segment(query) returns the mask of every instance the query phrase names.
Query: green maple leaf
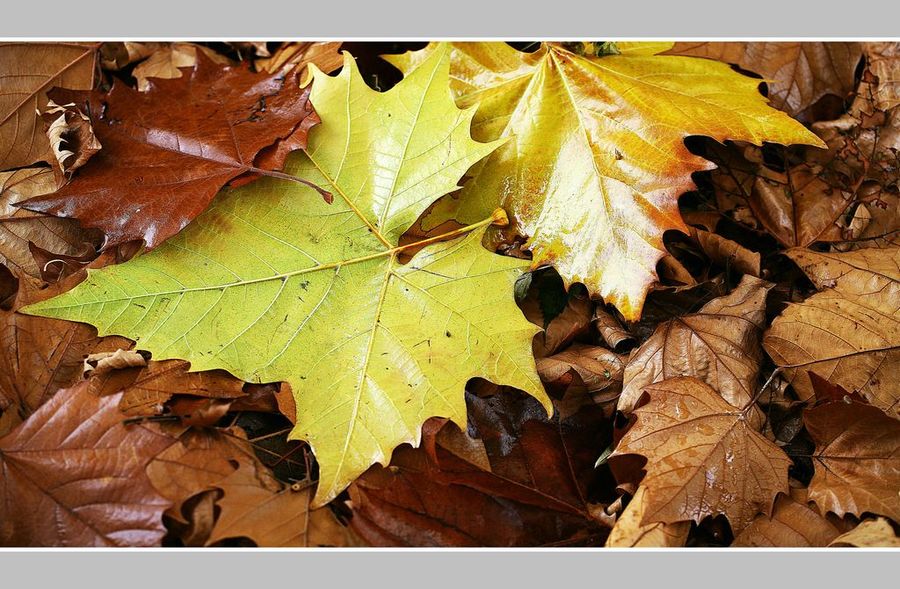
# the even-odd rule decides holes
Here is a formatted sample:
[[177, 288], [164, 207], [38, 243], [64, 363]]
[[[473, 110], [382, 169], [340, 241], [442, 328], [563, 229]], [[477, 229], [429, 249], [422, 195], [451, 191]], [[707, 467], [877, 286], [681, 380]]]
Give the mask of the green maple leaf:
[[383, 94], [367, 88], [349, 54], [337, 78], [315, 71], [311, 100], [324, 122], [312, 131], [307, 152], [292, 155], [285, 172], [329, 186], [336, 199], [330, 206], [306, 186], [265, 178], [246, 187], [222, 192], [205, 213], [159, 248], [128, 263], [89, 273], [83, 284], [60, 296], [27, 308], [28, 313], [92, 323], [103, 334], [119, 334], [134, 339], [156, 359], [179, 358], [190, 360], [193, 371], [221, 368], [252, 382], [286, 381], [291, 385], [297, 407], [297, 423], [290, 437], [309, 441], [320, 463], [320, 478], [315, 505], [326, 503], [373, 463], [389, 461], [392, 449], [404, 442], [419, 444], [422, 423], [431, 416], [445, 416], [466, 428], [465, 382], [479, 376], [526, 391], [552, 410], [536, 373], [530, 342], [537, 329], [522, 316], [514, 301], [514, 282], [529, 263], [488, 252], [480, 240], [492, 217], [443, 237], [466, 236], [448, 241], [430, 240], [406, 265], [398, 262], [399, 238], [431, 203], [455, 189], [465, 171], [499, 144], [474, 142], [469, 133], [474, 109], [458, 110], [450, 96], [448, 50], [438, 50], [393, 89]]

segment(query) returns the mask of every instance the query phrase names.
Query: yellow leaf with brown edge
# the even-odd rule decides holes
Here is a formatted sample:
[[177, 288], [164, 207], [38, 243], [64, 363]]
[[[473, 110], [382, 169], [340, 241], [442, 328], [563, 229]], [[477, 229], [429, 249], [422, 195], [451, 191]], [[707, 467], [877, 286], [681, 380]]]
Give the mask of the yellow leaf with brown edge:
[[[501, 42], [453, 42], [451, 54], [451, 88], [460, 106], [479, 105], [472, 126], [473, 137], [481, 141], [514, 137], [471, 172], [473, 176], [458, 194], [434, 209], [430, 223], [438, 224], [451, 216], [464, 223], [481, 217], [500, 204], [512, 214], [513, 230], [529, 238], [525, 246], [533, 252], [533, 267], [552, 263], [567, 283], [581, 282], [631, 320], [639, 318], [648, 289], [656, 279], [656, 264], [665, 253], [661, 237], [668, 228], [689, 232], [678, 211], [678, 196], [694, 187], [690, 174], [712, 168], [714, 164], [689, 152], [683, 141], [689, 135], [762, 143], [824, 145], [821, 140], [788, 116], [771, 108], [758, 90], [759, 81], [737, 73], [725, 64], [699, 58], [654, 55], [671, 46], [663, 43], [624, 45], [622, 54], [587, 58], [548, 42], [532, 53], [523, 53]], [[386, 58], [406, 73], [436, 49], [433, 43], [421, 51]]]

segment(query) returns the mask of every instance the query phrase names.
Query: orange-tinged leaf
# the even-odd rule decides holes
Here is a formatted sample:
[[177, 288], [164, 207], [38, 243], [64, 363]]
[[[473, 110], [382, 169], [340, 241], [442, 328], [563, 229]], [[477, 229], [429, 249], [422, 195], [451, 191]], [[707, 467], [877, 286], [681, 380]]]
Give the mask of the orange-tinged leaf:
[[[736, 73], [724, 64], [698, 58], [651, 55], [667, 47], [657, 43], [642, 51], [636, 44], [623, 54], [594, 58], [577, 55], [557, 45], [543, 44], [535, 53], [521, 53], [504, 43], [454, 43], [451, 58], [452, 89], [460, 106], [479, 104], [472, 131], [477, 140], [512, 138], [479, 166], [459, 194], [433, 212], [435, 225], [450, 216], [467, 223], [500, 204], [510, 212], [516, 230], [529, 238], [526, 245], [533, 253], [533, 265], [553, 264], [567, 283], [583, 282], [591, 292], [614, 304], [628, 320], [639, 318], [646, 295], [656, 276], [656, 264], [665, 252], [661, 237], [666, 229], [688, 231], [676, 207], [679, 195], [693, 187], [691, 173], [712, 168], [713, 164], [689, 152], [683, 142], [688, 135], [705, 135], [715, 139], [822, 145], [821, 140], [786, 115], [771, 108], [757, 90], [758, 81]], [[434, 51], [434, 44], [419, 52], [388, 58], [405, 72]]]
[[606, 546], [620, 548], [629, 547], [682, 547], [686, 542], [690, 528], [690, 522], [685, 521], [668, 524], [660, 522], [656, 522], [645, 525], [641, 524], [645, 510], [646, 486], [640, 486], [624, 511], [616, 522], [606, 542]]
[[647, 487], [642, 525], [658, 522], [669, 523], [692, 520], [699, 523], [704, 517], [725, 514], [736, 534], [754, 519], [757, 513], [770, 513], [776, 494], [788, 490], [787, 470], [791, 462], [784, 452], [752, 428], [745, 413], [726, 402], [715, 390], [696, 378], [678, 377], [645, 387], [650, 402], [634, 411], [638, 420], [620, 441], [612, 457], [636, 453], [647, 458], [646, 474], [641, 484]]

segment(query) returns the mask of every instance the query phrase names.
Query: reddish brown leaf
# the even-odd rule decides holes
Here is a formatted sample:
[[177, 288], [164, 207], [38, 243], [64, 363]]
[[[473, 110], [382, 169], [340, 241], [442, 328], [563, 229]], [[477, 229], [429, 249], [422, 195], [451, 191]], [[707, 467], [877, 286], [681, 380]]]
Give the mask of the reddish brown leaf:
[[[205, 209], [218, 190], [232, 179], [249, 172], [266, 173], [255, 166], [254, 159], [260, 150], [288, 136], [302, 136], [319, 120], [308, 101], [308, 90], [300, 89], [295, 77], [255, 74], [241, 67], [216, 66], [201, 57], [197, 65], [175, 80], [154, 79], [148, 92], [138, 92], [117, 81], [108, 94], [60, 92], [55, 101], [73, 102], [91, 117], [93, 128], [104, 148], [78, 172], [71, 182], [53, 194], [30, 199], [23, 205], [30, 210], [77, 218], [86, 226], [102, 229], [108, 237], [107, 246], [143, 239], [149, 249], [176, 233]], [[273, 169], [283, 164], [283, 157], [266, 163]]]
[[809, 497], [824, 511], [831, 511], [842, 517], [846, 512], [860, 517], [865, 513], [879, 514], [900, 522], [900, 423], [876, 407], [855, 401], [843, 402], [829, 402], [807, 410], [804, 415], [805, 425], [816, 445], [814, 457], [815, 473], [809, 487]]
[[146, 463], [172, 443], [172, 439], [144, 426], [124, 426], [117, 408], [119, 396], [97, 397], [88, 391], [87, 382], [61, 391], [0, 442], [0, 545], [11, 546], [149, 546], [158, 545], [164, 533], [161, 514], [170, 504], [155, 491], [145, 473]]
[[351, 525], [369, 544], [383, 546], [519, 546], [599, 543], [606, 533], [593, 515], [594, 508], [587, 501], [587, 487], [604, 438], [608, 436], [601, 412], [595, 407], [585, 409], [563, 422], [547, 420], [539, 404], [506, 391], [483, 399], [468, 393], [470, 424], [482, 445], [463, 443], [466, 435], [449, 424], [443, 426], [454, 430], [445, 436], [424, 434], [422, 449], [402, 447], [395, 451], [390, 467], [374, 466], [349, 489], [354, 508]]
[[728, 403], [715, 390], [696, 378], [678, 377], [645, 387], [650, 402], [634, 411], [638, 420], [620, 441], [612, 457], [629, 454], [641, 455], [647, 459], [646, 474], [641, 484], [647, 487], [642, 525], [657, 522], [669, 523], [692, 520], [699, 523], [704, 517], [724, 514], [737, 534], [753, 520], [757, 513], [770, 513], [776, 494], [788, 490], [787, 469], [791, 462], [784, 452], [751, 427], [746, 414]]

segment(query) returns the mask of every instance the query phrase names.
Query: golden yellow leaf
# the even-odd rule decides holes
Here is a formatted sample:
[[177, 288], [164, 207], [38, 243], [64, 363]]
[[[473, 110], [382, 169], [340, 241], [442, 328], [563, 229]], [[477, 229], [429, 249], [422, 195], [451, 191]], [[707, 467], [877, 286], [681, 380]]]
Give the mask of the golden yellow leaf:
[[[501, 42], [454, 43], [451, 55], [451, 87], [461, 107], [479, 104], [471, 132], [478, 141], [513, 138], [477, 167], [457, 198], [448, 200], [432, 214], [435, 225], [451, 216], [466, 224], [500, 205], [510, 212], [516, 230], [529, 238], [525, 246], [533, 252], [533, 266], [553, 264], [567, 283], [580, 282], [618, 308], [627, 319], [638, 319], [647, 293], [656, 276], [656, 264], [665, 252], [661, 239], [666, 229], [688, 230], [677, 210], [678, 195], [692, 188], [691, 173], [712, 168], [714, 164], [690, 153], [683, 142], [688, 135], [705, 135], [718, 140], [823, 145], [817, 137], [783, 113], [771, 108], [757, 90], [759, 81], [734, 72], [728, 65], [698, 58], [651, 55], [669, 47], [658, 42], [643, 48], [636, 44], [626, 45], [623, 54], [594, 58], [577, 55], [558, 45], [544, 44], [534, 53], [522, 53]], [[406, 73], [435, 50], [434, 43], [422, 51], [387, 58]]]

